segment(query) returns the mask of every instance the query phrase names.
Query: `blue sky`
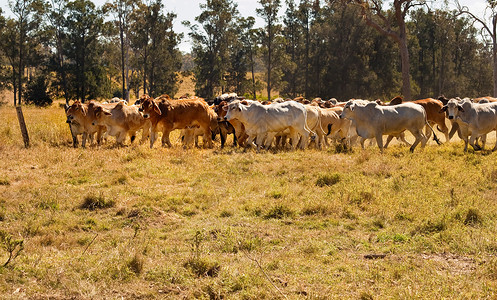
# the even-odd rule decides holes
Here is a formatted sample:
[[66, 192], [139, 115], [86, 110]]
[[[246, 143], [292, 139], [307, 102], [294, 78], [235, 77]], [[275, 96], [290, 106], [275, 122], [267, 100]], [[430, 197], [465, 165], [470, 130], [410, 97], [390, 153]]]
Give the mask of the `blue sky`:
[[[185, 0], [163, 0], [166, 11], [176, 13], [177, 17], [174, 23], [174, 27], [175, 31], [184, 33], [184, 39], [180, 46], [180, 50], [184, 52], [189, 52], [191, 47], [188, 35], [188, 30], [181, 23], [185, 20], [193, 22], [195, 17], [200, 14], [199, 3], [205, 3], [205, 1]], [[259, 5], [257, 0], [234, 0], [238, 4], [238, 8], [242, 16], [252, 16], [256, 17], [256, 27], [260, 27], [264, 25], [261, 19], [257, 18], [255, 10]], [[460, 4], [467, 6], [471, 11], [482, 17], [486, 6], [486, 0], [460, 0]], [[8, 0], [0, 0], [0, 6], [6, 14], [10, 15]], [[92, 0], [96, 5], [100, 6], [106, 2], [106, 0]], [[432, 0], [427, 2], [440, 4], [445, 1], [437, 0]], [[454, 0], [449, 0], [449, 7], [454, 8]], [[284, 8], [282, 8], [280, 13], [284, 13]], [[285, 0], [280, 0], [283, 4]], [[295, 0], [298, 4], [299, 0]]]

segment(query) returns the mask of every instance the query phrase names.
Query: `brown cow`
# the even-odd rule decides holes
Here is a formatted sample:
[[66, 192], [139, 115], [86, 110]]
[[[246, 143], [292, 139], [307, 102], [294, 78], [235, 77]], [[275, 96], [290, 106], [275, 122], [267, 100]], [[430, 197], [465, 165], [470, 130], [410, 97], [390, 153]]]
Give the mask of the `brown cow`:
[[497, 102], [497, 98], [491, 97], [492, 96], [487, 96], [485, 97], [481, 97], [473, 99], [473, 102], [477, 103], [481, 101], [482, 100], [488, 100], [488, 102]]
[[142, 142], [147, 138], [150, 127], [150, 121], [145, 119], [138, 110], [138, 106], [129, 106], [120, 101], [114, 108], [110, 109], [100, 106], [95, 107], [95, 117], [93, 121], [93, 125], [104, 126], [107, 128], [107, 134], [116, 137], [116, 144], [120, 146], [124, 145], [124, 142], [128, 134], [131, 136], [131, 143], [133, 143], [138, 130], [143, 129]]
[[95, 109], [98, 107], [103, 107], [107, 109], [111, 109], [115, 107], [117, 103], [102, 104], [92, 101], [91, 100], [88, 104], [84, 104], [79, 101], [75, 101], [67, 110], [66, 113], [67, 121], [71, 126], [72, 131], [75, 136], [82, 134], [82, 147], [86, 147], [86, 141], [89, 137], [90, 141], [90, 144], [93, 144], [93, 139], [96, 132], [97, 136], [97, 143], [100, 144], [103, 133], [107, 130], [105, 126], [92, 125], [95, 118]]
[[151, 126], [150, 147], [152, 148], [158, 135], [158, 131], [162, 130], [162, 146], [172, 147], [169, 135], [172, 130], [189, 128], [190, 127], [199, 126], [204, 133], [204, 138], [209, 148], [212, 148], [211, 123], [211, 111], [207, 103], [202, 98], [189, 99], [171, 100], [161, 97], [154, 99], [146, 95], [141, 95], [141, 101], [140, 110], [143, 114], [144, 118], [151, 120]]

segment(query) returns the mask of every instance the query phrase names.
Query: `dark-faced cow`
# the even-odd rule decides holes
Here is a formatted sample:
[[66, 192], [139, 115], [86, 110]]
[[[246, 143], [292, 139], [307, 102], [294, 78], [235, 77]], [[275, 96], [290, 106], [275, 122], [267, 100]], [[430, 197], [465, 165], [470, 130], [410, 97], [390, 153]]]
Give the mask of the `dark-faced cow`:
[[[482, 141], [484, 142], [486, 134], [497, 130], [497, 102], [478, 104], [480, 103], [474, 103], [467, 99], [461, 100], [451, 98], [441, 111], [446, 111], [449, 119], [451, 120], [455, 120], [459, 126], [462, 137], [461, 137], [465, 142], [464, 151], [467, 151], [468, 141], [474, 150], [480, 150], [483, 148], [476, 144], [476, 139], [482, 136]], [[497, 142], [492, 150], [493, 151], [497, 150]]]

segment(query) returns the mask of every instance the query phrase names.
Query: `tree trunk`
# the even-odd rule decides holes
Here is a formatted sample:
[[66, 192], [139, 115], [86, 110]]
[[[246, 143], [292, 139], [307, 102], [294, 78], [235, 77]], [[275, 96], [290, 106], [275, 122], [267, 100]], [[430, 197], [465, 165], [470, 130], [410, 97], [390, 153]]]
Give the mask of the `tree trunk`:
[[493, 68], [493, 96], [497, 98], [497, 15], [495, 15], [492, 20], [492, 38], [493, 46], [492, 50]]
[[13, 87], [14, 101], [14, 106], [18, 105], [17, 104], [17, 89], [16, 74], [14, 64], [12, 64], [12, 83]]
[[122, 95], [123, 99], [128, 100], [126, 96], [126, 86], [125, 67], [125, 62], [124, 43], [124, 35], [123, 24], [120, 16], [119, 24], [120, 30], [121, 53], [121, 63], [122, 83]]
[[253, 100], [256, 100], [256, 90], [254, 66], [253, 52], [252, 45], [249, 45], [250, 60], [251, 68], [252, 85], [253, 93]]
[[493, 97], [497, 97], [497, 42], [495, 37], [493, 40], [493, 49], [492, 53], [493, 65]]
[[405, 101], [412, 101], [409, 69], [410, 69], [409, 55], [408, 51], [407, 42], [404, 38], [400, 44], [399, 46], [400, 50], [401, 58], [402, 80], [403, 80], [402, 91], [403, 96]]
[[271, 57], [272, 51], [271, 47], [272, 41], [272, 23], [270, 20], [268, 23], [268, 60], [267, 73], [268, 71], [267, 78], [267, 87], [268, 101], [272, 100], [271, 99], [271, 63], [272, 55]]
[[23, 20], [21, 18], [20, 23], [21, 28], [20, 26], [19, 55], [18, 80], [17, 82], [18, 86], [18, 103], [19, 107], [22, 103], [21, 104], [22, 94], [22, 77], [24, 68], [23, 67], [23, 54], [24, 34], [24, 28], [23, 30], [22, 24]]

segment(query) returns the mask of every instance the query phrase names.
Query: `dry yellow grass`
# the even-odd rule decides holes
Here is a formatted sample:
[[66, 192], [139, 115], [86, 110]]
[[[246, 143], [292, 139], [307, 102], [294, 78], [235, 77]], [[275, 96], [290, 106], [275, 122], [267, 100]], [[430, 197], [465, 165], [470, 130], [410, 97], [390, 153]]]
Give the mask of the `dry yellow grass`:
[[[5, 267], [0, 267], [0, 298], [108, 299], [127, 298], [215, 298], [242, 299], [283, 298], [356, 298], [366, 299], [405, 298], [437, 299], [442, 298], [495, 298], [497, 287], [497, 222], [497, 169], [495, 153], [463, 153], [461, 141], [437, 147], [432, 143], [423, 151], [408, 152], [408, 148], [395, 145], [380, 155], [377, 148], [355, 149], [353, 153], [336, 154], [333, 149], [258, 153], [229, 148], [222, 150], [182, 149], [178, 143], [171, 149], [138, 145], [115, 149], [110, 142], [100, 147], [72, 149], [63, 110], [55, 106], [44, 110], [25, 106], [24, 111], [33, 146], [23, 150], [14, 108], [2, 106], [0, 114], [0, 230], [25, 243], [19, 257]], [[7, 252], [0, 247], [0, 265], [6, 261]], [[384, 258], [369, 259], [364, 256], [380, 253]]]

